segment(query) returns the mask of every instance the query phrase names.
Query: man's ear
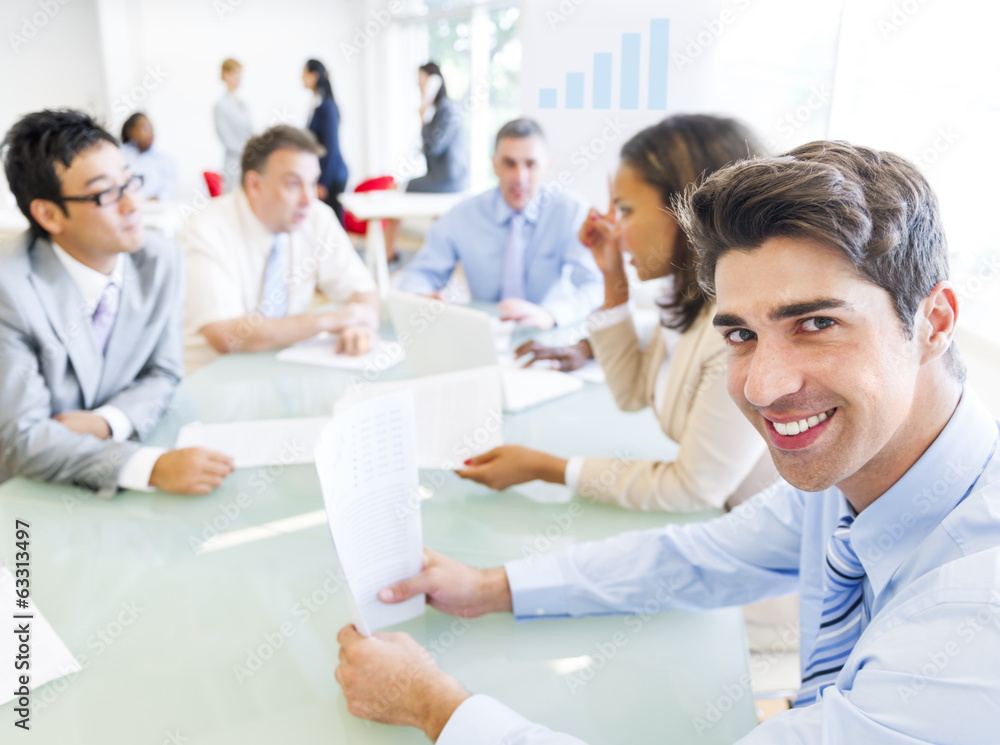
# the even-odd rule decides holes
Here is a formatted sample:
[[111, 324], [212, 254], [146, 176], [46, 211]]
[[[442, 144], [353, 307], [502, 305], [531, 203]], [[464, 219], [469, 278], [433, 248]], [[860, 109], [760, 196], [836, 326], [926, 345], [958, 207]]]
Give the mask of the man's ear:
[[958, 315], [958, 303], [953, 289], [949, 282], [943, 281], [936, 284], [928, 295], [922, 300], [917, 313], [915, 328], [916, 339], [923, 347], [921, 363], [925, 364], [944, 355], [951, 345], [955, 333]]
[[29, 206], [29, 211], [36, 222], [51, 235], [59, 235], [64, 231], [67, 220], [67, 215], [55, 202], [44, 199], [33, 199]]
[[259, 190], [261, 176], [259, 172], [251, 170], [246, 173], [243, 184], [244, 190], [248, 193], [252, 193], [256, 194]]

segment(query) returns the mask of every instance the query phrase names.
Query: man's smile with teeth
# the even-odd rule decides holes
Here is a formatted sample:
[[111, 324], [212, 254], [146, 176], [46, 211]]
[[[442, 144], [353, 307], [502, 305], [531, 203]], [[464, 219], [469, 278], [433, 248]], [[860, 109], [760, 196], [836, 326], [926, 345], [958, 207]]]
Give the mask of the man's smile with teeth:
[[771, 422], [776, 432], [781, 435], [788, 436], [793, 436], [804, 432], [822, 422], [834, 414], [835, 408], [809, 417], [798, 420], [785, 423], [775, 422]]

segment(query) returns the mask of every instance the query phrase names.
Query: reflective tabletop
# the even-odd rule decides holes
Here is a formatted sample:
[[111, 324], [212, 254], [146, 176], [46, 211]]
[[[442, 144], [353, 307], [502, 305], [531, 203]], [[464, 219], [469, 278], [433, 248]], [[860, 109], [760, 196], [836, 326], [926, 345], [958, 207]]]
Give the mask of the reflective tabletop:
[[[335, 678], [338, 630], [351, 618], [328, 526], [318, 523], [205, 553], [204, 542], [218, 535], [323, 509], [315, 467], [292, 465], [239, 469], [208, 498], [124, 491], [108, 502], [80, 489], [14, 479], [0, 486], [1, 559], [14, 564], [14, 519], [32, 524], [32, 598], [85, 669], [34, 690], [31, 732], [18, 735], [33, 743], [128, 745], [169, 743], [220, 744], [427, 742], [421, 732], [365, 722], [350, 715]], [[595, 743], [731, 743], [755, 726], [742, 618], [737, 608], [702, 613], [662, 612], [651, 606], [647, 615], [515, 621], [507, 614], [460, 621], [429, 608], [424, 616], [396, 628], [413, 634], [470, 691], [490, 694], [535, 721]], [[495, 566], [506, 560], [632, 530], [710, 517], [636, 513], [579, 499], [543, 502], [532, 485], [496, 493], [446, 472], [422, 471], [424, 544], [476, 566]], [[391, 380], [408, 376], [405, 364], [371, 375], [277, 362], [273, 353], [228, 355], [185, 379], [150, 443], [170, 446], [186, 421], [218, 422], [323, 415], [349, 386], [367, 379]], [[649, 411], [629, 415], [618, 411], [605, 385], [587, 384], [580, 392], [504, 418], [504, 439], [562, 455], [598, 455], [629, 458], [669, 458], [675, 451]], [[0, 707], [0, 728], [13, 726], [13, 702]]]

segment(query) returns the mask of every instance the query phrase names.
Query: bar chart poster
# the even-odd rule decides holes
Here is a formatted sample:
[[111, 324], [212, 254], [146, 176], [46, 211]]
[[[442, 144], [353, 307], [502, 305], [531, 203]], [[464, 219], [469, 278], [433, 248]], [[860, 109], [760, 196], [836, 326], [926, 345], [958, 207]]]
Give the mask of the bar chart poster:
[[541, 2], [522, 0], [520, 23], [524, 51], [521, 72], [521, 106], [526, 115], [536, 118], [547, 133], [554, 162], [550, 177], [600, 205], [607, 200], [607, 177], [615, 167], [620, 146], [641, 129], [675, 112], [710, 111], [715, 36], [710, 30], [719, 28], [721, 1], [693, 3], [676, 0], [618, 0], [599, 4], [585, 0]]

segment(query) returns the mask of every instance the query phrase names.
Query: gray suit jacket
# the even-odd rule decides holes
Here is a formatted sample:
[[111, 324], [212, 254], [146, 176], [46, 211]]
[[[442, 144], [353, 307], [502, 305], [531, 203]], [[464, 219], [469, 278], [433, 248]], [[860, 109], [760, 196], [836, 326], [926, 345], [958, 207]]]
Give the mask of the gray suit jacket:
[[[104, 358], [100, 354], [87, 317], [81, 311], [84, 301], [77, 287], [56, 256], [48, 239], [35, 238], [25, 233], [0, 250], [0, 376], [0, 482], [17, 475], [40, 480], [76, 484], [108, 496], [116, 491], [118, 472], [160, 418], [183, 373], [183, 273], [181, 252], [175, 244], [153, 233], [147, 233], [145, 247], [125, 257], [120, 305]], [[50, 417], [67, 410], [91, 410], [107, 403], [116, 407], [131, 419], [135, 432], [130, 442], [118, 443], [72, 432]]]

